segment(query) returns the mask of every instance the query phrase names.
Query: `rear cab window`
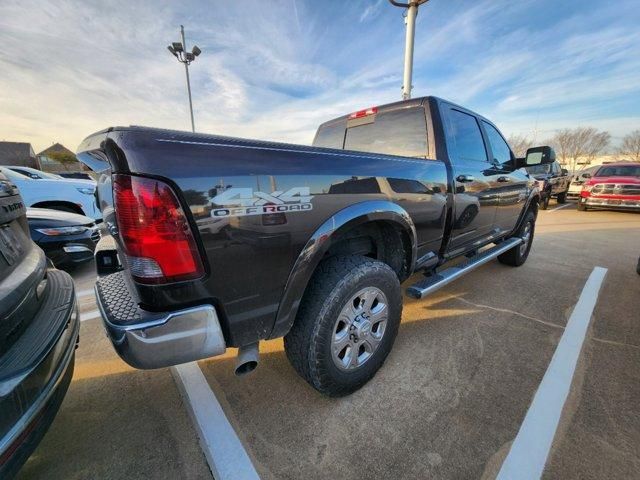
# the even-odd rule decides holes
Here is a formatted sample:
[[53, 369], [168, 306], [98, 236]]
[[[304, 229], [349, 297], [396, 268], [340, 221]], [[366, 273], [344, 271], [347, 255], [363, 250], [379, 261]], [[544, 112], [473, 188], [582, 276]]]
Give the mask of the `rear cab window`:
[[313, 142], [313, 146], [324, 148], [343, 149], [346, 125], [346, 121], [339, 121], [320, 126]]
[[379, 112], [374, 115], [358, 119], [348, 123], [345, 137], [344, 148], [350, 150], [410, 157], [427, 158], [427, 130], [425, 112], [422, 106], [411, 107]]
[[427, 130], [425, 112], [423, 106], [413, 106], [378, 112], [368, 116], [334, 122], [322, 125], [319, 129], [314, 140], [313, 145], [317, 147], [332, 148], [409, 157], [427, 158]]

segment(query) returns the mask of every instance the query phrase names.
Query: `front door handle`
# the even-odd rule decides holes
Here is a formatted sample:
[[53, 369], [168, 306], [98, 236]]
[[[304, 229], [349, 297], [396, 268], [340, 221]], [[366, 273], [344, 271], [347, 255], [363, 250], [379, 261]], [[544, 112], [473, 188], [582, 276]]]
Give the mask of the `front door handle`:
[[474, 177], [471, 175], [466, 175], [462, 174], [464, 175], [458, 175], [456, 178], [457, 181], [463, 183], [473, 182], [474, 181]]
[[501, 176], [497, 178], [497, 182], [504, 183], [508, 182], [510, 181], [509, 177], [505, 176]]

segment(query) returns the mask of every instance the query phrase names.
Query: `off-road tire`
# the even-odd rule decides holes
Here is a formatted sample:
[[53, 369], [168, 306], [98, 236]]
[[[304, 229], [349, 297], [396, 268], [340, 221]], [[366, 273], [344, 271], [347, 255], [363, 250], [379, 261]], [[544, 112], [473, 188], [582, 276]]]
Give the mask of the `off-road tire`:
[[567, 193], [566, 191], [557, 195], [557, 203], [560, 204], [565, 204], [567, 199]]
[[[303, 297], [293, 326], [284, 339], [285, 352], [291, 364], [301, 377], [307, 381], [313, 388], [326, 395], [334, 397], [347, 395], [359, 389], [373, 377], [383, 364], [392, 347], [397, 333], [402, 311], [402, 298], [399, 280], [396, 274], [387, 264], [362, 256], [351, 255], [332, 257], [322, 262], [317, 268]], [[335, 324], [342, 309], [357, 292], [366, 287], [375, 287], [386, 295], [388, 312], [387, 323], [378, 347], [367, 361], [351, 370], [342, 370], [337, 367], [332, 357], [331, 343], [334, 333]]]
[[539, 208], [542, 210], [547, 210], [549, 205], [550, 198], [550, 194], [546, 194], [539, 204]]
[[514, 235], [514, 237], [522, 237], [525, 233], [527, 229], [527, 225], [530, 225], [530, 234], [529, 239], [525, 246], [519, 245], [498, 256], [498, 260], [505, 265], [514, 266], [521, 266], [527, 259], [533, 242], [535, 230], [535, 213], [530, 209], [525, 215], [525, 217], [519, 229]]

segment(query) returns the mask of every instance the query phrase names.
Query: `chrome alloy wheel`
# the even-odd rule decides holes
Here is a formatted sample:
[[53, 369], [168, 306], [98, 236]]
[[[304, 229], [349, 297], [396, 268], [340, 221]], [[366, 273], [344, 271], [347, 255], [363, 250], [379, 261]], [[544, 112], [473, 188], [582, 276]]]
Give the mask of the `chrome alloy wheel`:
[[331, 341], [331, 350], [334, 363], [340, 370], [353, 370], [365, 363], [376, 351], [385, 333], [389, 311], [387, 298], [381, 290], [375, 287], [367, 287], [356, 293], [342, 309], [334, 325]]
[[519, 247], [519, 252], [521, 256], [525, 255], [529, 244], [531, 240], [532, 226], [531, 220], [524, 226], [521, 237], [523, 241], [522, 242]]

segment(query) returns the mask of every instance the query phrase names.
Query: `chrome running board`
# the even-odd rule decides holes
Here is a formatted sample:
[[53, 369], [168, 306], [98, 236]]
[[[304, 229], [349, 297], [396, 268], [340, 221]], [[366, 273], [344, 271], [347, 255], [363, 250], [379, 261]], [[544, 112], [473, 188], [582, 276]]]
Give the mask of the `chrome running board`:
[[521, 244], [523, 240], [519, 237], [515, 237], [504, 241], [493, 247], [483, 251], [477, 254], [466, 261], [430, 276], [422, 280], [407, 288], [406, 293], [408, 296], [416, 299], [421, 299], [480, 266], [494, 259], [503, 253]]

